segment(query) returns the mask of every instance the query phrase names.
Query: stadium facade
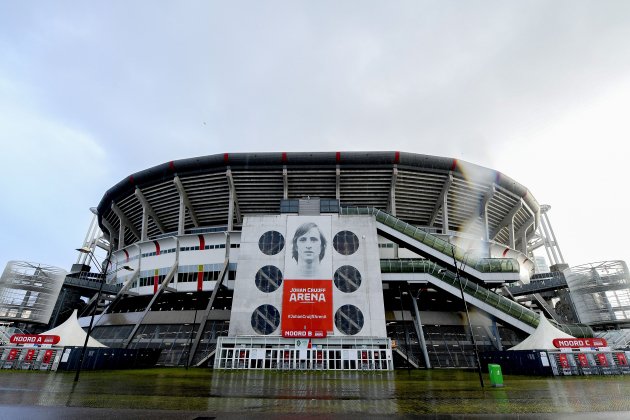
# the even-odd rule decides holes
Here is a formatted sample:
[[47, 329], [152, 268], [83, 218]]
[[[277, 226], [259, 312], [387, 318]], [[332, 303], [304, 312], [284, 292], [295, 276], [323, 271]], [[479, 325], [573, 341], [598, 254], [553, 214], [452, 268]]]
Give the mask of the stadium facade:
[[[108, 254], [102, 268], [107, 282], [101, 302], [92, 297], [82, 312], [87, 315], [95, 305], [99, 313], [92, 336], [111, 347], [162, 348], [161, 365], [207, 365], [223, 368], [352, 369], [388, 370], [398, 366], [429, 367], [475, 367], [474, 350], [500, 350], [515, 344], [535, 330], [542, 310], [561, 329], [578, 337], [593, 336], [591, 327], [579, 322], [562, 270], [566, 268], [546, 215], [548, 207], [540, 205], [527, 188], [502, 173], [455, 159], [399, 152], [334, 152], [326, 153], [265, 153], [225, 154], [173, 161], [132, 174], [106, 192], [95, 211], [102, 238], [92, 235], [85, 245], [105, 248]], [[536, 273], [533, 250], [545, 245], [552, 264], [550, 273]], [[84, 264], [77, 264], [65, 283], [101, 279]], [[616, 266], [616, 282], [629, 277], [626, 263]], [[57, 302], [56, 315], [81, 301]], [[597, 323], [600, 328], [625, 323], [625, 317]], [[555, 286], [544, 290], [537, 286], [554, 282]]]

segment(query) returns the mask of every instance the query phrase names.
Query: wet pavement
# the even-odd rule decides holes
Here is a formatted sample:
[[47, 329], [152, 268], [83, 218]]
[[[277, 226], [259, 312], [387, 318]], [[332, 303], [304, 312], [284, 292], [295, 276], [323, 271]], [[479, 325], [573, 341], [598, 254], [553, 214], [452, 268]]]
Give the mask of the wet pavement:
[[404, 371], [378, 373], [338, 372], [213, 371], [205, 369], [162, 369], [124, 371], [82, 372], [79, 383], [73, 383], [74, 372], [47, 373], [41, 372], [0, 371], [0, 419], [113, 418], [165, 419], [178, 418], [203, 420], [209, 418], [293, 418], [297, 413], [302, 418], [333, 418], [358, 419], [391, 417], [410, 418], [510, 418], [530, 419], [547, 417], [557, 419], [630, 418], [630, 377], [618, 376], [578, 377], [539, 377], [505, 376], [503, 388], [481, 388], [477, 372], [456, 370]]

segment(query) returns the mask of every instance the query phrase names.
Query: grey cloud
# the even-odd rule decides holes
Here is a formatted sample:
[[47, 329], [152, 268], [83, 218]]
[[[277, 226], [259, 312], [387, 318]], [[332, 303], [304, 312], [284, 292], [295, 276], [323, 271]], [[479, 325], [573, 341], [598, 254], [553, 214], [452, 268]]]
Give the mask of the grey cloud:
[[[462, 158], [482, 164], [494, 161], [494, 146], [532, 125], [545, 125], [613, 87], [630, 71], [630, 3], [610, 1], [453, 2], [443, 1], [321, 1], [211, 2], [121, 1], [80, 3], [64, 1], [51, 3], [7, 3], [0, 14], [0, 81], [18, 92], [10, 96], [29, 112], [89, 134], [104, 149], [106, 174], [92, 178], [91, 187], [101, 193], [128, 174], [173, 159], [229, 151], [394, 149]], [[95, 202], [73, 198], [73, 204], [81, 213]]]

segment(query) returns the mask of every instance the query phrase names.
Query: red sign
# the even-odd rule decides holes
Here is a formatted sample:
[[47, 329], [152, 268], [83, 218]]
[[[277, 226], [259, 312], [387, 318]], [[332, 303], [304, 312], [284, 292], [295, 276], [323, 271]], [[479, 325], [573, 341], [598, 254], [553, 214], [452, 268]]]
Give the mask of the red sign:
[[11, 349], [7, 358], [9, 361], [13, 360], [17, 357], [18, 351], [17, 349]]
[[626, 357], [624, 353], [617, 353], [617, 358], [619, 366], [620, 365], [627, 366], [628, 364], [627, 358]]
[[46, 364], [50, 363], [51, 359], [53, 355], [53, 350], [46, 350], [46, 351], [43, 358], [43, 363]]
[[560, 354], [559, 356], [559, 360], [562, 368], [568, 368], [570, 367], [567, 355], [563, 354]]
[[333, 330], [332, 307], [332, 280], [285, 280], [283, 284], [282, 329], [282, 337], [297, 338], [322, 338], [327, 336], [327, 332]]
[[25, 359], [27, 361], [32, 361], [32, 360], [34, 356], [35, 350], [33, 349], [29, 349], [26, 354]]
[[601, 354], [597, 354], [597, 357], [600, 365], [603, 366], [608, 366], [608, 361], [605, 354], [599, 353]]
[[60, 340], [60, 336], [56, 335], [47, 335], [25, 334], [13, 334], [10, 339], [10, 342], [14, 344], [36, 344], [41, 345], [45, 344], [48, 345], [52, 345], [57, 344]]
[[553, 345], [557, 348], [565, 348], [596, 347], [607, 347], [607, 343], [605, 339], [601, 338], [558, 338], [553, 340]]
[[577, 355], [580, 366], [585, 367], [589, 367], [589, 365], [587, 357], [584, 353], [578, 353]]

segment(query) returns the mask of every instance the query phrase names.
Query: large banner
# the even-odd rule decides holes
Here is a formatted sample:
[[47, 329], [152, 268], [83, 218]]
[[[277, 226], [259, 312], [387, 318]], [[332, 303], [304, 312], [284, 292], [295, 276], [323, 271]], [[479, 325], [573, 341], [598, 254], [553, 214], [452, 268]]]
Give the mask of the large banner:
[[332, 280], [285, 280], [283, 295], [283, 308], [282, 331], [284, 337], [322, 338], [327, 336], [327, 332], [332, 330], [333, 326], [332, 319]]
[[333, 331], [332, 306], [332, 283], [331, 218], [326, 216], [290, 216], [287, 220], [287, 248], [285, 260], [285, 279], [283, 283], [282, 333], [283, 337], [308, 337], [319, 338], [326, 337], [328, 332]]

